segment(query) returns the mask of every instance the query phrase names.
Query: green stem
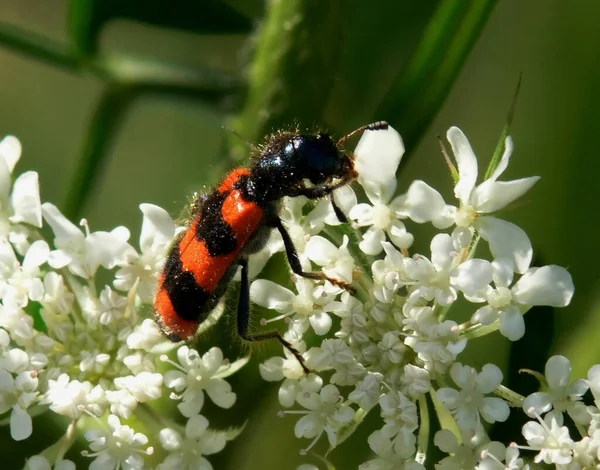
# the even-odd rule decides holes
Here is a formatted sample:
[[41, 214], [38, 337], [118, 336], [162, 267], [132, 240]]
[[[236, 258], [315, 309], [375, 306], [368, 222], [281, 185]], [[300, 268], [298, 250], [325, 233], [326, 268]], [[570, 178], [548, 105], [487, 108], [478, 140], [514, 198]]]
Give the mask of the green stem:
[[67, 47], [47, 37], [36, 34], [8, 24], [0, 21], [0, 43], [24, 55], [32, 58], [38, 60], [73, 71], [79, 70], [81, 65], [78, 59], [71, 53]]
[[[230, 126], [250, 141], [255, 141], [285, 124], [302, 123], [309, 125], [321, 120], [333, 85], [338, 62], [343, 52], [343, 18], [349, 13], [347, 3], [341, 0], [287, 0], [268, 3], [269, 7], [257, 41], [257, 45], [249, 75], [249, 88], [245, 106]], [[232, 137], [230, 145], [235, 154], [243, 158], [249, 151]]]
[[525, 397], [502, 385], [500, 385], [494, 392], [497, 396], [509, 402], [510, 407], [522, 407]]
[[477, 325], [464, 324], [460, 325], [460, 330], [459, 337], [462, 339], [472, 339], [480, 337], [485, 336], [498, 330], [500, 326], [498, 320], [490, 325], [486, 325], [476, 324]]
[[421, 396], [418, 400], [418, 404], [420, 416], [420, 423], [417, 441], [417, 450], [415, 460], [419, 463], [423, 465], [426, 461], [428, 445], [429, 445], [431, 426], [431, 422], [426, 396]]
[[127, 56], [111, 55], [99, 56], [89, 59], [79, 59], [68, 47], [49, 38], [5, 23], [0, 22], [0, 44], [27, 57], [75, 72], [89, 73], [105, 82], [126, 84], [143, 92], [149, 92], [180, 96], [198, 97], [207, 101], [220, 103], [225, 97], [242, 91], [242, 81], [236, 76], [208, 68], [195, 68], [176, 65], [163, 62]]
[[188, 67], [151, 60], [121, 55], [100, 56], [88, 63], [90, 72], [107, 82], [128, 86], [140, 94], [153, 93], [186, 97], [199, 98], [211, 103], [220, 104], [224, 98], [239, 94], [243, 91], [243, 83], [238, 77], [224, 72], [205, 67]]
[[131, 102], [133, 96], [131, 87], [109, 86], [102, 94], [94, 112], [92, 120], [89, 126], [81, 157], [78, 161], [63, 207], [63, 213], [69, 220], [76, 220], [80, 217], [81, 213], [105, 166], [109, 151], [124, 114]]

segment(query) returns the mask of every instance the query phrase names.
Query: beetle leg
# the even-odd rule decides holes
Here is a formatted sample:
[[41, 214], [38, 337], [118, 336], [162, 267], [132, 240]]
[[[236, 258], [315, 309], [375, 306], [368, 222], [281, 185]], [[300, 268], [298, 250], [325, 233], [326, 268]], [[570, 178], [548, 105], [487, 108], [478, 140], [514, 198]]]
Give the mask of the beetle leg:
[[307, 375], [311, 372], [304, 363], [304, 359], [298, 350], [291, 345], [288, 341], [283, 338], [279, 331], [276, 330], [258, 333], [249, 333], [250, 302], [249, 284], [248, 269], [248, 263], [246, 259], [240, 259], [239, 263], [241, 266], [241, 280], [240, 295], [238, 304], [237, 319], [237, 330], [240, 337], [247, 341], [254, 342], [275, 339], [279, 341], [298, 361]]

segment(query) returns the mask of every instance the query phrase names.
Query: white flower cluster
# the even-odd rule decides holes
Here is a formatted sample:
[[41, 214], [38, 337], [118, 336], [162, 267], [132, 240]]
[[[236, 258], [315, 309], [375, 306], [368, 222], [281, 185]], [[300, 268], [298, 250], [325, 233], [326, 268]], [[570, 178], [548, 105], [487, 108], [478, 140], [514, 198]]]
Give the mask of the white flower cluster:
[[[12, 174], [21, 152], [19, 140], [7, 136], [0, 143], [0, 413], [9, 426], [12, 439], [19, 441], [29, 438], [33, 433], [32, 416], [49, 410], [69, 418], [71, 424], [55, 445], [60, 450], [52, 461], [41, 455], [32, 456], [26, 463], [27, 469], [73, 469], [73, 462], [63, 459], [80, 429], [89, 443], [90, 468], [96, 470], [156, 468], [160, 469], [213, 468], [204, 457], [220, 451], [240, 430], [218, 431], [209, 429], [207, 419], [201, 415], [205, 392], [218, 407], [230, 408], [237, 397], [223, 378], [238, 370], [247, 360], [229, 363], [218, 348], [212, 348], [202, 356], [187, 347], [171, 343], [163, 337], [153, 321], [140, 316], [140, 306], [151, 301], [165, 253], [176, 232], [176, 226], [164, 210], [149, 204], [141, 205], [143, 217], [139, 252], [128, 243], [129, 231], [123, 226], [108, 232], [92, 232], [84, 219], [78, 227], [66, 219], [54, 205], [40, 202], [37, 172], [26, 172], [12, 181]], [[151, 402], [159, 400], [166, 389], [173, 389], [170, 398], [180, 400], [181, 419], [154, 413]], [[53, 249], [43, 238], [41, 230], [44, 220], [54, 232]], [[165, 353], [177, 347], [178, 364], [169, 360]], [[157, 446], [161, 447], [162, 461], [149, 457]], [[135, 429], [125, 422], [135, 414]], [[100, 278], [110, 281], [102, 286]]]
[[[264, 380], [281, 381], [278, 396], [283, 416], [296, 416], [295, 437], [309, 440], [301, 451], [304, 455], [325, 435], [331, 450], [344, 442], [369, 414], [378, 414], [381, 426], [367, 437], [373, 456], [359, 468], [424, 470], [428, 439], [447, 455], [434, 465], [438, 470], [521, 470], [530, 468], [519, 451], [530, 451], [534, 460], [566, 469], [600, 468], [600, 366], [592, 367], [587, 379], [569, 383], [571, 368], [567, 359], [559, 355], [549, 359], [544, 376], [537, 374], [545, 390], [525, 397], [502, 386], [502, 372], [492, 363], [478, 371], [457, 361], [467, 342], [498, 331], [510, 341], [518, 340], [525, 334], [524, 314], [535, 305], [565, 307], [575, 291], [568, 271], [558, 266], [531, 267], [532, 246], [524, 230], [493, 215], [520, 197], [534, 185], [538, 177], [499, 182], [512, 154], [512, 140], [507, 138], [501, 155], [479, 185], [477, 160], [465, 135], [455, 126], [447, 134], [457, 164], [448, 163], [455, 178], [455, 205], [446, 203], [441, 194], [421, 180], [413, 182], [405, 193], [396, 197], [396, 172], [405, 148], [395, 129], [365, 132], [354, 152], [359, 181], [370, 203], [360, 203], [350, 186], [335, 190], [336, 202], [353, 223], [341, 224], [327, 199], [310, 206], [305, 198], [285, 199], [281, 213], [305, 270], [317, 269], [354, 288], [349, 292], [334, 284], [293, 276], [294, 290], [261, 278], [251, 284], [252, 301], [279, 314], [261, 324], [283, 319], [287, 325], [285, 339], [303, 354], [309, 375], [289, 350], [259, 365]], [[110, 232], [92, 232], [85, 219], [76, 227], [52, 204], [40, 202], [37, 173], [28, 171], [13, 180], [12, 173], [22, 151], [17, 139], [7, 136], [0, 144], [0, 417], [9, 425], [12, 438], [20, 441], [33, 435], [32, 416], [49, 410], [69, 418], [70, 424], [49, 452], [29, 457], [24, 467], [31, 470], [76, 468], [65, 456], [79, 432], [89, 441], [90, 469], [213, 469], [206, 456], [220, 451], [242, 430], [213, 431], [202, 412], [206, 396], [217, 406], [230, 409], [237, 397], [225, 379], [247, 363], [245, 358], [230, 363], [216, 346], [201, 354], [187, 346], [166, 342], [153, 321], [140, 314], [152, 298], [167, 249], [178, 230], [164, 209], [142, 203], [143, 221], [138, 251], [129, 244], [129, 230], [120, 226]], [[511, 410], [522, 409], [532, 420], [523, 427], [523, 444], [490, 441], [484, 424], [505, 421]], [[410, 252], [414, 239], [409, 224], [431, 223], [440, 232], [431, 239], [429, 256]], [[456, 425], [428, 437], [427, 400]], [[461, 325], [450, 318], [456, 301], [472, 305], [472, 317]], [[274, 235], [264, 252], [255, 257], [253, 272], [284, 245]], [[155, 413], [154, 401], [176, 399], [179, 417]], [[487, 242], [492, 260], [474, 257], [481, 240]], [[565, 412], [578, 429], [579, 438], [572, 438], [564, 420]], [[44, 220], [55, 236], [51, 246], [41, 235]], [[583, 396], [590, 389], [596, 406], [585, 406]]]
[[[425, 449], [420, 448], [422, 412], [427, 393], [455, 420], [459, 436], [446, 429], [436, 433], [434, 443], [448, 456], [435, 466], [439, 469], [528, 469], [515, 444], [508, 447], [488, 439], [483, 424], [506, 421], [510, 407], [523, 405], [526, 412], [539, 420], [522, 428], [529, 449], [540, 451], [536, 460], [558, 465], [579, 463], [570, 469], [600, 464], [593, 420], [598, 411], [582, 405], [583, 381], [565, 389], [568, 375], [564, 364], [547, 379], [553, 391], [524, 398], [502, 386], [502, 372], [496, 365], [486, 364], [480, 371], [456, 361], [468, 341], [497, 331], [513, 342], [525, 334], [524, 314], [533, 306], [565, 307], [574, 293], [571, 275], [560, 266], [531, 267], [533, 248], [524, 230], [493, 215], [520, 197], [536, 183], [538, 176], [499, 182], [514, 148], [510, 136], [504, 142], [504, 153], [496, 158], [484, 181], [479, 184], [477, 159], [464, 133], [454, 126], [446, 133], [457, 164], [447, 161], [455, 178], [455, 205], [446, 203], [440, 193], [422, 181], [414, 181], [404, 194], [396, 196], [396, 171], [405, 150], [400, 135], [394, 130], [365, 132], [354, 152], [359, 181], [371, 203], [360, 203], [349, 186], [335, 191], [335, 200], [354, 223], [337, 232], [330, 227], [340, 224], [327, 201], [321, 201], [313, 209], [301, 197], [286, 201], [283, 216], [306, 270], [316, 269], [356, 287], [356, 292], [346, 292], [335, 285], [294, 277], [295, 289], [291, 290], [266, 280], [256, 279], [251, 286], [252, 301], [280, 314], [264, 323], [285, 318], [287, 325], [285, 339], [301, 352], [311, 373], [307, 377], [291, 354], [266, 360], [260, 368], [264, 380], [283, 381], [278, 392], [283, 415], [301, 415], [295, 426], [295, 437], [311, 439], [301, 452], [306, 454], [324, 434], [331, 449], [343, 443], [369, 413], [379, 413], [382, 426], [367, 438], [374, 458], [361, 464], [360, 469], [424, 469]], [[430, 223], [440, 231], [430, 242], [430, 255], [409, 252], [414, 240], [406, 225]], [[575, 422], [590, 426], [580, 442], [571, 441], [560, 413], [567, 411]], [[450, 318], [450, 309], [459, 298], [472, 304], [472, 318], [461, 325]], [[493, 260], [474, 257], [480, 240], [486, 241]], [[556, 412], [540, 418], [553, 405]]]

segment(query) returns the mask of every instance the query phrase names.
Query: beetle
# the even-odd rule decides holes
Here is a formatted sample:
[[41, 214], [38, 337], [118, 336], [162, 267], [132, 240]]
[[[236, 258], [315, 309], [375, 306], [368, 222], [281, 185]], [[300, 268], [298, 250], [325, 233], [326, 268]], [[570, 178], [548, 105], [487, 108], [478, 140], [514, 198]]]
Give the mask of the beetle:
[[359, 128], [335, 142], [327, 133], [304, 133], [284, 131], [268, 136], [248, 167], [240, 167], [230, 172], [216, 189], [206, 195], [196, 197], [187, 229], [177, 236], [169, 250], [159, 282], [154, 304], [155, 318], [162, 332], [172, 341], [188, 340], [194, 336], [199, 325], [207, 318], [224, 294], [237, 269], [241, 266], [241, 285], [237, 310], [237, 331], [240, 337], [251, 342], [276, 339], [296, 357], [305, 372], [309, 372], [300, 353], [277, 330], [255, 333], [249, 331], [250, 309], [250, 295], [248, 269], [248, 257], [263, 248], [271, 231], [276, 230], [280, 233], [291, 269], [298, 276], [316, 280], [327, 280], [336, 285], [349, 289], [349, 285], [319, 272], [304, 271], [292, 240], [278, 213], [283, 197], [305, 196], [311, 200], [329, 196], [334, 210], [340, 221], [347, 222], [347, 218], [337, 205], [333, 196], [334, 190], [354, 181], [358, 175], [354, 167], [353, 156], [345, 152], [342, 146], [347, 140], [364, 131], [388, 129], [388, 123], [380, 121]]

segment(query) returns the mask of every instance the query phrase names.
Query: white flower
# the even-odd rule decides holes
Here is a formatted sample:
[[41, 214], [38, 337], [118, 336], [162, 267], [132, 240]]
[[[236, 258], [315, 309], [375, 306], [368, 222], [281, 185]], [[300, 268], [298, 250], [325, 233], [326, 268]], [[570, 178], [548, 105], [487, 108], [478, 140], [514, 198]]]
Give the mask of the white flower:
[[381, 415], [384, 420], [385, 424], [381, 430], [382, 434], [387, 438], [393, 438], [394, 452], [399, 455], [408, 456], [413, 455], [416, 442], [416, 437], [414, 433], [418, 426], [417, 406], [400, 392], [391, 391], [381, 397], [379, 401], [381, 409]]
[[404, 374], [401, 380], [401, 391], [410, 397], [414, 399], [418, 398], [431, 390], [431, 381], [430, 374], [426, 369], [418, 367], [412, 364], [406, 364], [404, 367]]
[[530, 448], [539, 452], [534, 459], [535, 463], [543, 462], [549, 464], [566, 465], [570, 463], [572, 459], [572, 452], [574, 444], [569, 435], [569, 429], [565, 426], [560, 426], [553, 414], [548, 414], [543, 421], [538, 417], [539, 422], [531, 421], [525, 424], [522, 429], [522, 433], [527, 441]]
[[114, 287], [122, 291], [128, 291], [138, 279], [137, 293], [143, 302], [148, 303], [152, 301], [159, 274], [164, 263], [165, 254], [175, 235], [176, 227], [168, 213], [160, 207], [150, 204], [141, 204], [140, 208], [143, 214], [143, 220], [139, 243], [141, 254], [139, 254], [131, 247], [126, 252], [125, 258], [118, 261], [120, 268], [115, 275]]
[[410, 301], [415, 302], [420, 298], [430, 300], [434, 299], [440, 306], [448, 306], [457, 299], [457, 292], [461, 291], [467, 295], [473, 295], [480, 292], [486, 288], [492, 280], [492, 266], [488, 261], [481, 259], [471, 259], [461, 262], [460, 255], [456, 249], [452, 238], [447, 234], [438, 234], [431, 240], [431, 261], [424, 257], [416, 257], [405, 261], [405, 271], [408, 277], [415, 281], [410, 297]]
[[43, 404], [48, 403], [51, 410], [57, 413], [68, 417], [74, 420], [80, 417], [84, 411], [91, 413], [97, 416], [101, 416], [104, 412], [106, 408], [106, 401], [103, 388], [98, 385], [94, 386], [90, 381], [81, 382], [77, 380], [71, 380], [67, 374], [61, 374], [57, 380], [49, 380], [48, 389], [41, 403]]
[[445, 373], [452, 364], [457, 356], [466, 346], [466, 340], [460, 339], [458, 326], [455, 322], [448, 320], [438, 323], [431, 307], [414, 307], [407, 304], [403, 312], [406, 317], [403, 321], [406, 331], [414, 330], [414, 333], [406, 338], [405, 343], [417, 352], [419, 359], [423, 364], [425, 369], [430, 372]]
[[488, 397], [484, 395], [493, 391], [501, 384], [502, 374], [499, 368], [492, 364], [483, 365], [482, 372], [478, 374], [473, 368], [455, 362], [450, 369], [450, 374], [455, 383], [463, 390], [459, 391], [451, 388], [442, 388], [438, 390], [437, 397], [454, 416], [460, 428], [465, 430], [476, 429], [480, 423], [480, 414], [488, 423], [503, 422], [508, 418], [509, 408], [506, 402], [500, 398], [494, 397]]
[[358, 383], [353, 391], [349, 394], [348, 399], [351, 400], [357, 404], [364, 410], [368, 410], [375, 406], [379, 401], [381, 394], [381, 383], [383, 379], [382, 374], [375, 372], [371, 373], [368, 373], [363, 380]]
[[127, 298], [120, 295], [113, 291], [109, 286], [106, 286], [101, 292], [99, 298], [100, 302], [99, 307], [99, 322], [103, 325], [109, 325], [114, 324], [119, 318], [123, 316], [128, 303]]
[[347, 247], [349, 241], [347, 236], [344, 235], [343, 242], [339, 248], [335, 246], [332, 242], [320, 236], [314, 236], [307, 242], [304, 254], [312, 261], [322, 267], [322, 272], [331, 278], [347, 283], [352, 283], [354, 266], [354, 260], [350, 254]]
[[271, 381], [279, 381], [285, 378], [288, 379], [296, 379], [300, 378], [305, 374], [297, 358], [286, 348], [284, 349], [285, 358], [277, 356], [267, 359], [265, 362], [260, 364], [259, 369], [264, 380]]
[[[505, 261], [493, 261], [495, 287], [488, 286], [482, 296], [481, 300], [487, 301], [488, 305], [482, 307], [476, 311], [472, 318], [473, 322], [488, 325], [499, 319], [501, 334], [513, 341], [520, 339], [525, 334], [525, 324], [522, 315], [535, 305], [544, 305], [556, 307], [563, 307], [569, 304], [574, 292], [574, 288], [571, 276], [566, 269], [554, 265], [537, 268], [529, 268], [511, 288], [510, 285], [513, 280], [513, 273], [512, 264]], [[473, 302], [481, 299], [473, 298]]]
[[571, 366], [570, 362], [565, 356], [555, 355], [547, 361], [545, 369], [545, 376], [550, 390], [547, 392], [536, 392], [530, 395], [524, 400], [523, 408], [528, 415], [532, 417], [543, 414], [553, 409], [559, 412], [567, 412], [576, 423], [581, 424], [588, 424], [591, 418], [583, 401], [583, 395], [588, 391], [588, 385], [584, 379], [578, 379], [570, 384]]
[[173, 429], [167, 428], [161, 430], [159, 434], [159, 438], [163, 447], [170, 452], [164, 461], [158, 465], [157, 470], [212, 470], [213, 468], [208, 460], [203, 456], [220, 452], [225, 446], [227, 440], [224, 433], [212, 432], [208, 430], [208, 421], [204, 416], [196, 415], [189, 418], [185, 428], [185, 437]]
[[359, 467], [360, 470], [425, 470], [425, 467], [419, 463], [405, 456], [396, 453], [394, 444], [390, 438], [385, 436], [381, 430], [377, 430], [368, 436], [368, 443], [371, 449], [378, 457], [363, 463]]
[[0, 415], [10, 411], [10, 429], [11, 437], [16, 441], [24, 440], [30, 436], [32, 432], [32, 420], [27, 410], [35, 401], [39, 393], [37, 390], [38, 386], [38, 379], [36, 373], [29, 371], [25, 371], [18, 373], [15, 378], [10, 372], [5, 369], [0, 369]]
[[263, 322], [265, 323], [289, 317], [301, 323], [300, 330], [307, 330], [305, 322], [309, 322], [316, 334], [325, 335], [331, 327], [332, 323], [331, 317], [323, 310], [324, 306], [333, 300], [334, 296], [325, 292], [324, 288], [307, 279], [301, 278], [296, 280], [297, 294], [271, 281], [260, 279], [253, 282], [250, 289], [251, 298], [254, 303], [276, 311], [281, 315]]
[[66, 315], [72, 311], [73, 307], [74, 295], [69, 291], [65, 285], [64, 278], [59, 274], [53, 271], [49, 271], [44, 277], [43, 281], [44, 283], [44, 296], [40, 301], [45, 309], [46, 313], [53, 312], [51, 313]]
[[2, 298], [4, 305], [11, 305], [17, 307], [25, 307], [30, 299], [34, 301], [38, 301], [42, 299], [44, 294], [44, 288], [39, 267], [47, 261], [50, 251], [46, 242], [42, 240], [36, 241], [29, 247], [21, 265], [18, 260], [14, 252], [12, 247], [8, 241], [0, 238], [0, 297]]
[[126, 425], [122, 425], [118, 417], [114, 415], [108, 415], [108, 425], [111, 430], [103, 430], [93, 429], [85, 432], [86, 439], [90, 442], [89, 446], [93, 453], [83, 454], [96, 459], [89, 466], [90, 470], [100, 470], [120, 468], [130, 470], [139, 470], [146, 468], [144, 463], [143, 454], [149, 455], [153, 453], [153, 447], [148, 447], [144, 448], [148, 443], [148, 439], [143, 433], [135, 433], [133, 429]]
[[35, 335], [35, 331], [33, 327], [33, 318], [29, 315], [21, 308], [11, 305], [4, 306], [0, 304], [0, 327], [4, 328], [10, 333], [10, 337], [18, 344], [21, 346], [30, 345], [33, 341]]
[[132, 415], [137, 406], [138, 402], [132, 393], [128, 390], [124, 388], [116, 390], [106, 390], [105, 395], [107, 400], [110, 404], [109, 408], [111, 413], [122, 418], [129, 419]]
[[172, 388], [177, 392], [184, 392], [172, 397], [183, 400], [177, 407], [184, 416], [189, 417], [199, 414], [204, 402], [204, 395], [205, 391], [216, 405], [225, 408], [230, 408], [235, 402], [236, 394], [231, 391], [231, 385], [223, 379], [237, 370], [241, 363], [237, 361], [233, 364], [224, 361], [222, 351], [215, 346], [201, 357], [196, 350], [192, 350], [186, 346], [182, 346], [177, 350], [178, 364], [168, 361], [179, 370], [168, 370], [164, 376], [164, 383], [168, 388]]
[[11, 176], [15, 166], [21, 155], [21, 145], [17, 138], [12, 136], [6, 136], [0, 142], [0, 208], [0, 237], [7, 239], [13, 244], [18, 252], [22, 254], [27, 250], [29, 243], [27, 239], [29, 232], [27, 228], [18, 224], [28, 224], [39, 228], [42, 224], [41, 209], [39, 191], [38, 174], [32, 171], [26, 172], [17, 177], [11, 187]]
[[489, 470], [503, 470], [506, 468], [499, 462], [505, 459], [506, 449], [502, 443], [494, 441], [481, 443], [481, 439], [464, 439], [462, 444], [459, 443], [455, 435], [449, 430], [444, 429], [437, 432], [434, 437], [434, 443], [442, 451], [451, 455], [441, 460], [436, 466], [436, 470], [461, 470], [466, 469]]
[[[127, 253], [131, 248], [127, 243], [129, 232], [125, 227], [119, 227], [110, 232], [104, 232], [84, 233], [71, 222], [59, 211], [57, 207], [49, 203], [43, 203], [42, 210], [44, 218], [51, 227], [55, 236], [54, 243], [57, 249], [51, 252], [48, 262], [54, 269], [60, 269], [67, 266], [72, 273], [87, 279], [93, 277], [100, 265], [108, 269], [112, 268], [122, 262]], [[87, 230], [87, 224], [83, 225]]]
[[165, 339], [156, 324], [156, 322], [150, 319], [144, 319], [141, 324], [136, 326], [131, 334], [126, 338], [127, 346], [131, 349], [141, 349], [150, 352], [156, 351], [154, 349], [159, 349], [158, 346], [165, 344]]
[[62, 459], [58, 461], [52, 466], [44, 456], [40, 455], [35, 455], [29, 458], [28, 458], [25, 464], [24, 470], [76, 470], [75, 464], [71, 461]]
[[142, 403], [160, 398], [162, 394], [162, 387], [163, 376], [159, 373], [152, 373], [144, 371], [136, 375], [131, 375], [123, 377], [119, 377], [115, 378], [114, 383], [117, 388], [127, 390], [136, 400], [138, 402]]
[[396, 171], [405, 149], [401, 138], [397, 131], [390, 127], [385, 131], [368, 131], [364, 133], [355, 150], [355, 162], [359, 175], [359, 182], [363, 187], [372, 205], [362, 203], [353, 207], [348, 214], [351, 219], [356, 220], [358, 226], [370, 228], [363, 234], [359, 247], [362, 251], [370, 255], [378, 255], [382, 250], [382, 242], [386, 240], [386, 234], [394, 244], [400, 248], [407, 248], [411, 246], [414, 239], [412, 235], [408, 233], [404, 224], [398, 220], [400, 215], [398, 200], [391, 201], [396, 188]]
[[459, 180], [455, 187], [455, 195], [461, 203], [455, 217], [456, 226], [473, 226], [489, 244], [493, 256], [497, 259], [508, 259], [512, 261], [514, 272], [523, 273], [528, 268], [531, 261], [532, 251], [531, 243], [524, 231], [515, 225], [497, 218], [481, 215], [495, 212], [519, 198], [526, 192], [538, 181], [540, 177], [531, 177], [505, 182], [496, 181], [507, 167], [513, 148], [512, 139], [508, 136], [505, 142], [505, 151], [498, 166], [489, 178], [475, 188], [477, 177], [477, 160], [467, 139], [460, 129], [453, 127], [448, 130], [447, 137], [451, 145], [458, 164]]
[[337, 443], [336, 431], [343, 425], [349, 422], [354, 417], [354, 409], [344, 404], [338, 389], [332, 384], [322, 387], [322, 380], [312, 375], [300, 380], [300, 388], [296, 396], [296, 401], [308, 411], [293, 411], [294, 414], [305, 414], [295, 425], [295, 435], [299, 438], [314, 438], [312, 442], [302, 453], [306, 453], [316, 443], [323, 433], [326, 433], [331, 447], [335, 447]]
[[516, 273], [523, 273], [529, 268], [533, 252], [530, 241], [524, 231], [512, 223], [486, 215], [498, 211], [523, 195], [538, 181], [540, 177], [531, 177], [505, 182], [497, 181], [508, 165], [513, 148], [512, 139], [508, 137], [505, 143], [505, 151], [496, 169], [485, 182], [476, 187], [478, 172], [477, 159], [465, 135], [456, 127], [451, 127], [447, 133], [447, 138], [450, 143], [458, 165], [459, 179], [455, 187], [455, 195], [460, 203], [460, 207], [450, 211], [439, 194], [434, 188], [424, 188], [425, 183], [420, 183], [405, 203], [407, 216], [418, 222], [433, 221], [440, 228], [445, 228], [455, 223], [457, 227], [466, 227], [473, 228], [489, 243], [491, 252], [495, 259], [508, 260]]
[[588, 378], [587, 383], [589, 388], [592, 393], [597, 404], [600, 403], [600, 363], [591, 367], [588, 372]]

